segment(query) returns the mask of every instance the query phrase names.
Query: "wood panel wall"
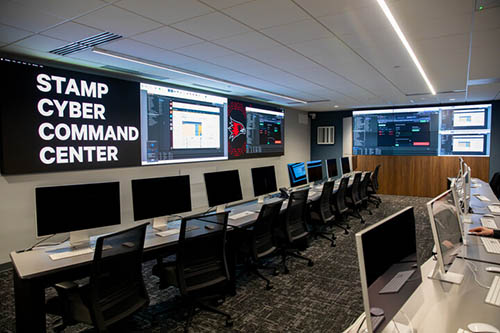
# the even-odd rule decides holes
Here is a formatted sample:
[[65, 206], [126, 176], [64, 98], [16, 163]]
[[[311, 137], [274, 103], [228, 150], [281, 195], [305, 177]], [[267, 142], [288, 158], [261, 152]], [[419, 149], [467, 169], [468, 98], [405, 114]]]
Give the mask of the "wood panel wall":
[[[356, 158], [356, 170], [364, 171], [367, 170], [374, 170], [377, 165], [381, 165], [379, 172], [379, 194], [385, 194], [426, 197], [434, 197], [446, 190], [447, 186], [447, 177], [453, 177], [458, 174], [459, 162], [459, 157], [449, 156], [378, 156], [358, 155]], [[471, 167], [471, 171], [472, 177], [488, 181], [489, 173], [489, 157], [464, 157], [464, 161]]]

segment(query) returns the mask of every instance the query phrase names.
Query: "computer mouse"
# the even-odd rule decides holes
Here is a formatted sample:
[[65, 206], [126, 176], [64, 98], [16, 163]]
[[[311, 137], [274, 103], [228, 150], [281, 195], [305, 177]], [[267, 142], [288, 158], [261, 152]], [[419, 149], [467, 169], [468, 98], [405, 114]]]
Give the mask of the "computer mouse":
[[374, 316], [380, 316], [384, 315], [384, 310], [382, 308], [376, 307], [371, 307], [370, 310], [370, 314]]
[[490, 214], [484, 214], [483, 217], [487, 217], [494, 218], [494, 215]]
[[468, 328], [471, 332], [476, 333], [500, 333], [500, 331], [495, 327], [489, 324], [483, 323], [472, 323], [468, 325]]
[[121, 244], [123, 245], [123, 246], [131, 248], [135, 246], [136, 245], [132, 242], [125, 242]]
[[486, 270], [488, 272], [500, 273], [500, 267], [496, 267], [490, 266], [491, 267], [487, 267]]

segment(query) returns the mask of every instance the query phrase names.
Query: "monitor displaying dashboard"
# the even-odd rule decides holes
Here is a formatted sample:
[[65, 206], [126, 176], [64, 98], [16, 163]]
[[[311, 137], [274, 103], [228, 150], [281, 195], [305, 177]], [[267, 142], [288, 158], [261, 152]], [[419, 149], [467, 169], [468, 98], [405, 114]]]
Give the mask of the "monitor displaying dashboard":
[[290, 182], [290, 186], [293, 187], [307, 184], [307, 181], [306, 170], [304, 162], [299, 162], [295, 163], [291, 163], [287, 165]]
[[478, 104], [476, 105], [465, 105], [376, 110], [353, 111], [353, 154], [358, 155], [419, 155], [442, 156], [456, 155], [489, 156], [490, 151], [491, 118], [492, 104]]
[[39, 187], [35, 188], [36, 218], [36, 222], [37, 236], [40, 237], [49, 235], [83, 230], [114, 225], [121, 224], [120, 195], [120, 186], [119, 182], [100, 183]]

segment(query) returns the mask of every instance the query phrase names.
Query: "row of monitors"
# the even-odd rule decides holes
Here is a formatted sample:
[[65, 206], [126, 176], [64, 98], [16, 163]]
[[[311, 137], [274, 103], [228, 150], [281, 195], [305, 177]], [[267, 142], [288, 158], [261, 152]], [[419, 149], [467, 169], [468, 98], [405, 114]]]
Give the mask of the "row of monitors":
[[[60, 233], [89, 229], [119, 224], [121, 223], [120, 199], [120, 191], [119, 182], [108, 182], [103, 183], [41, 187], [35, 189], [37, 232], [38, 237]], [[180, 176], [140, 179], [131, 180], [134, 217], [136, 221], [188, 212], [192, 209], [191, 200], [190, 179], [188, 175]], [[210, 207], [221, 205], [243, 199], [240, 180], [238, 170], [204, 173], [208, 202]], [[255, 196], [260, 196], [277, 191], [276, 179], [274, 166], [251, 168], [253, 186]]]
[[[333, 159], [308, 161], [307, 163], [301, 162], [288, 164], [288, 172], [291, 186], [293, 187], [307, 184], [309, 182], [314, 182], [323, 180], [325, 178], [331, 178], [336, 177], [339, 175], [336, 158]], [[342, 173], [345, 174], [351, 172], [351, 170], [348, 157], [342, 157], [341, 160]], [[327, 172], [323, 172], [325, 168]], [[307, 168], [307, 174], [305, 173]]]

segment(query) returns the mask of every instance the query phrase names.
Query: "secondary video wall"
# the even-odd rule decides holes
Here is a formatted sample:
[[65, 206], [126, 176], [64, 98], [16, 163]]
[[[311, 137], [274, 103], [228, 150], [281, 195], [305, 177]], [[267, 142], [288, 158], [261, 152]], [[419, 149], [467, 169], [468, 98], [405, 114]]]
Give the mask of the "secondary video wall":
[[17, 174], [134, 166], [207, 161], [284, 155], [284, 111], [278, 108], [229, 99], [223, 96], [181, 89], [165, 85], [130, 81], [73, 71], [64, 70], [0, 57], [0, 68], [6, 83], [1, 102], [0, 132], [1, 146], [1, 174]]
[[476, 105], [466, 105], [380, 110], [353, 111], [353, 155], [405, 155], [416, 156], [420, 155], [443, 156], [458, 155], [481, 156], [489, 156], [490, 152], [491, 117], [492, 104], [480, 104]]

